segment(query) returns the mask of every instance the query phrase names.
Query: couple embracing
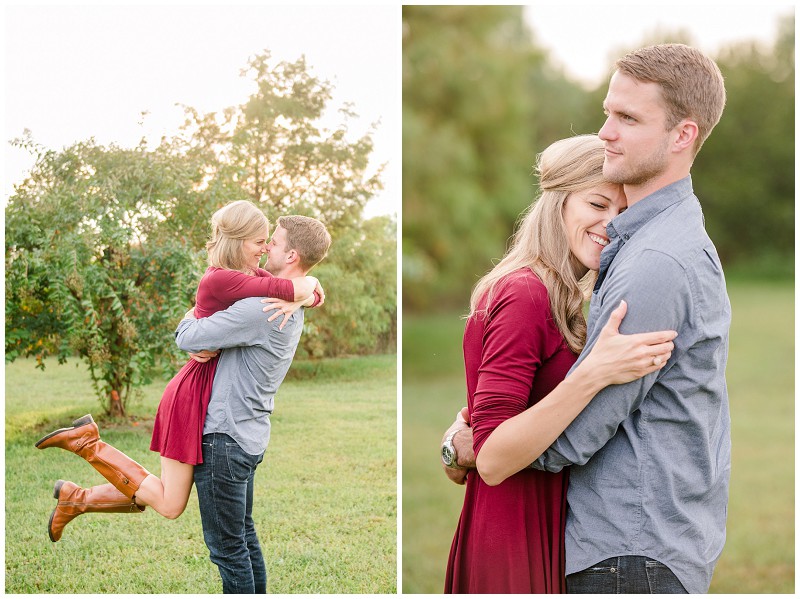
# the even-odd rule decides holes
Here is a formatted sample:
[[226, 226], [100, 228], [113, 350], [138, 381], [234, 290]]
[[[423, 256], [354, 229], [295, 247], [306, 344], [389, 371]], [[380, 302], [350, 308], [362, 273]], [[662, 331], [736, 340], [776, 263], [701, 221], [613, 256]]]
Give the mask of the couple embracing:
[[[603, 106], [607, 119], [597, 135], [578, 136], [554, 143], [541, 154], [537, 166], [542, 193], [520, 224], [509, 252], [474, 288], [463, 341], [468, 404], [444, 436], [441, 455], [449, 479], [466, 485], [464, 504], [450, 553], [444, 590], [455, 593], [706, 593], [724, 543], [730, 469], [730, 420], [725, 377], [731, 311], [719, 257], [704, 228], [702, 209], [693, 191], [690, 170], [696, 154], [720, 118], [726, 100], [723, 79], [717, 65], [698, 50], [676, 43], [638, 49], [617, 61]], [[583, 317], [582, 304], [591, 291], [588, 320]]]
[[[274, 407], [274, 397], [291, 364], [302, 332], [304, 308], [323, 304], [325, 294], [317, 279], [306, 274], [326, 256], [332, 239], [322, 222], [306, 216], [282, 216], [270, 238], [268, 221], [262, 211], [249, 201], [236, 201], [218, 210], [212, 217], [212, 235], [207, 245], [209, 266], [197, 287], [196, 305], [187, 312], [175, 331], [177, 345], [192, 357], [168, 384], [157, 411], [150, 449], [161, 455], [160, 478], [100, 438], [98, 427], [89, 414], [73, 422], [73, 426], [49, 433], [35, 444], [40, 449], [56, 447], [70, 451], [87, 460], [109, 483], [85, 489], [69, 481], [58, 480], [53, 493], [58, 501], [47, 526], [51, 541], [59, 541], [67, 524], [82, 514], [96, 512], [139, 513], [149, 506], [166, 518], [178, 518], [186, 507], [192, 485], [196, 486], [204, 537], [212, 562], [218, 566], [224, 593], [267, 593], [267, 572], [252, 516], [255, 472], [261, 462], [270, 436], [270, 417]], [[264, 270], [258, 266], [265, 253], [269, 255]]]

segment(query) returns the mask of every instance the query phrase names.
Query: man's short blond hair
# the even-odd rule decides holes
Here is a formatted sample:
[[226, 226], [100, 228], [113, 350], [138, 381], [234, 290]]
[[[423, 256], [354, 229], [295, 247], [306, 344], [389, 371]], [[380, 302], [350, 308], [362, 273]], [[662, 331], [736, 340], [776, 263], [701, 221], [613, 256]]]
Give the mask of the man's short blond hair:
[[308, 271], [325, 257], [331, 244], [331, 237], [324, 224], [319, 220], [309, 217], [297, 215], [280, 216], [276, 224], [285, 230], [287, 243], [286, 251], [295, 250], [300, 258], [300, 266], [304, 271]]
[[694, 150], [695, 156], [720, 119], [726, 102], [726, 95], [723, 76], [715, 62], [697, 49], [683, 44], [660, 44], [642, 48], [626, 55], [615, 63], [616, 70], [639, 81], [656, 83], [660, 86], [667, 115], [666, 129], [674, 128], [682, 119], [690, 119], [698, 125], [698, 134]]

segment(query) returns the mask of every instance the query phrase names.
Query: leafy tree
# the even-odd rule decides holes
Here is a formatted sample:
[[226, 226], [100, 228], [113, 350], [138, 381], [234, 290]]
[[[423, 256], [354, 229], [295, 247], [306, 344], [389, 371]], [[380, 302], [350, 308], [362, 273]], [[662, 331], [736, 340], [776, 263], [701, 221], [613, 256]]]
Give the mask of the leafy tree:
[[794, 17], [781, 20], [780, 32], [772, 48], [746, 43], [731, 45], [722, 52], [717, 60], [726, 80], [727, 104], [721, 120], [699, 154], [695, 164], [696, 184], [706, 217], [706, 225], [725, 265], [740, 264], [746, 269], [792, 276], [794, 270], [795, 136]]
[[363, 208], [371, 197], [382, 188], [381, 177], [383, 167], [368, 175], [369, 157], [373, 149], [372, 135], [374, 127], [355, 141], [349, 141], [349, 121], [357, 115], [349, 105], [339, 110], [344, 120], [332, 130], [322, 128], [320, 121], [326, 114], [333, 89], [331, 83], [312, 76], [304, 58], [291, 62], [282, 61], [272, 65], [268, 51], [251, 59], [241, 74], [254, 80], [256, 90], [243, 105], [226, 108], [220, 112], [201, 114], [193, 108], [186, 108], [187, 118], [183, 133], [187, 153], [201, 162], [215, 196], [245, 197], [263, 206], [268, 215], [275, 216], [292, 212], [320, 218], [335, 233], [337, 229], [356, 226], [361, 222]]
[[133, 150], [81, 141], [60, 152], [41, 149], [28, 137], [14, 142], [31, 150], [38, 157], [33, 171], [10, 198], [6, 214], [6, 359], [33, 354], [43, 367], [43, 358], [55, 354], [60, 361], [75, 352], [87, 361], [98, 395], [109, 413], [122, 415], [133, 390], [158, 366], [171, 373], [183, 356], [175, 349], [171, 334], [178, 319], [190, 305], [204, 266], [204, 250], [210, 216], [218, 208], [236, 199], [249, 199], [261, 205], [273, 223], [280, 214], [295, 213], [315, 216], [326, 222], [335, 242], [328, 258], [318, 269], [329, 299], [322, 309], [309, 311], [301, 354], [317, 357], [392, 349], [396, 319], [396, 223], [384, 217], [363, 222], [362, 211], [368, 199], [381, 188], [381, 170], [367, 174], [373, 130], [349, 142], [348, 123], [356, 115], [349, 106], [342, 109], [343, 122], [329, 131], [319, 124], [331, 97], [331, 85], [312, 76], [304, 59], [272, 65], [267, 52], [252, 59], [244, 73], [255, 81], [256, 92], [244, 104], [206, 115], [187, 107], [187, 122], [179, 134], [150, 151], [145, 139]]
[[197, 179], [197, 171], [162, 147], [150, 152], [143, 144], [133, 149], [100, 146], [91, 140], [73, 145], [60, 152], [41, 150], [28, 138], [16, 142], [38, 152], [38, 160], [29, 178], [17, 187], [6, 208], [6, 360], [12, 360], [21, 355], [35, 355], [41, 367], [46, 356], [55, 354], [61, 362], [74, 352], [86, 360], [96, 392], [110, 414], [123, 415], [133, 387], [145, 381], [156, 359], [174, 346], [165, 339], [181, 308], [189, 305], [200, 270], [196, 251], [178, 236], [155, 244], [156, 235], [151, 235], [163, 222], [176, 198], [193, 196], [192, 185]]
[[395, 351], [397, 318], [396, 297], [397, 258], [396, 222], [386, 215], [364, 221], [361, 226], [340, 231], [331, 248], [328, 258], [319, 265], [314, 273], [325, 285], [326, 295], [331, 297], [319, 311], [306, 311], [307, 329], [301, 339], [299, 354], [312, 357], [391, 352]]
[[532, 131], [535, 99], [529, 92], [526, 75], [529, 63], [542, 60], [531, 48], [519, 6], [404, 6], [403, 11], [403, 261], [404, 305], [421, 308], [437, 302], [464, 302], [465, 290], [489, 267], [485, 255], [500, 255], [511, 223], [532, 196], [532, 182], [528, 176], [535, 157], [527, 133]]

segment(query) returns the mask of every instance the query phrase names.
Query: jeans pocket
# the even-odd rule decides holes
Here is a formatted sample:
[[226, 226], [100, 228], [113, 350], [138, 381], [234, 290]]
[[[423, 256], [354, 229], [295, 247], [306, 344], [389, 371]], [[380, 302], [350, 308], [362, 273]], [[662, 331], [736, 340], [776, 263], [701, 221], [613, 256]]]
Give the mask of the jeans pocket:
[[645, 569], [647, 576], [648, 583], [651, 593], [655, 593], [662, 594], [667, 593], [671, 594], [682, 593], [687, 593], [680, 581], [670, 568], [662, 563], [655, 560], [647, 560], [645, 563]]
[[203, 463], [209, 464], [213, 463], [214, 451], [214, 444], [211, 442], [206, 442], [204, 440], [201, 444], [201, 450], [203, 461]]
[[582, 571], [567, 576], [567, 587], [568, 593], [575, 594], [614, 594], [618, 592], [618, 583], [619, 569], [616, 557], [599, 563]]
[[230, 476], [233, 481], [238, 482], [248, 482], [253, 473], [259, 456], [252, 456], [243, 451], [239, 445], [235, 443], [225, 443], [226, 453], [226, 459]]

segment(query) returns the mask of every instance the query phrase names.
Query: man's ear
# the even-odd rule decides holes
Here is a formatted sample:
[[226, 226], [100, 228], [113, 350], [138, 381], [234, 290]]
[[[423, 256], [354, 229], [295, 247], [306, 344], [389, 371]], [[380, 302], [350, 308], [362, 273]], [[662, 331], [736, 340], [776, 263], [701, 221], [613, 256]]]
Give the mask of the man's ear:
[[290, 249], [286, 256], [286, 263], [288, 264], [292, 264], [298, 262], [300, 258], [299, 255], [295, 249]]
[[674, 142], [673, 147], [676, 152], [693, 151], [697, 139], [699, 134], [699, 130], [697, 124], [692, 120], [688, 119], [684, 119], [675, 128], [677, 135]]

